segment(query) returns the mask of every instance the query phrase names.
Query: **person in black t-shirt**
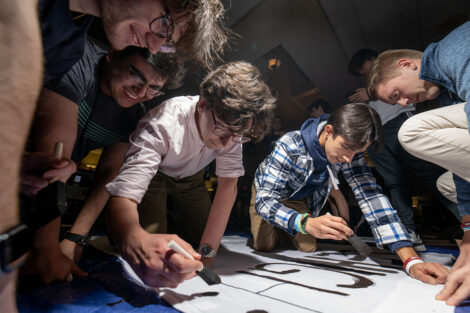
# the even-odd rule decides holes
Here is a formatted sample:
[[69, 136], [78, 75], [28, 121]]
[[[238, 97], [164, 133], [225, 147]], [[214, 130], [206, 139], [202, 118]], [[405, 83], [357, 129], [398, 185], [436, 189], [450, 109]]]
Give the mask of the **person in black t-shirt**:
[[[129, 134], [135, 129], [138, 120], [146, 113], [142, 102], [163, 94], [162, 88], [171, 89], [179, 86], [184, 73], [183, 69], [172, 55], [159, 53], [152, 55], [145, 48], [129, 47], [121, 51], [108, 54], [94, 43], [87, 43], [84, 56], [58, 81], [47, 83], [40, 97], [33, 131], [34, 137], [34, 150], [44, 152], [52, 150], [55, 142], [63, 142], [64, 146], [63, 158], [79, 161], [90, 151], [101, 147], [105, 148], [98, 167], [96, 177], [87, 199], [71, 231], [76, 234], [66, 238], [78, 240], [80, 235], [86, 235], [101, 211], [109, 197], [104, 187], [118, 172], [127, 151]], [[57, 280], [65, 280], [70, 273], [77, 275], [86, 275], [72, 261], [76, 255], [78, 261], [81, 250], [75, 243], [67, 239], [62, 242], [62, 254], [57, 241], [47, 239], [49, 245], [48, 249], [33, 249], [28, 261], [29, 269], [38, 273], [43, 281], [47, 283]], [[61, 111], [53, 111], [50, 107], [61, 107]], [[40, 264], [50, 264], [47, 267]]]

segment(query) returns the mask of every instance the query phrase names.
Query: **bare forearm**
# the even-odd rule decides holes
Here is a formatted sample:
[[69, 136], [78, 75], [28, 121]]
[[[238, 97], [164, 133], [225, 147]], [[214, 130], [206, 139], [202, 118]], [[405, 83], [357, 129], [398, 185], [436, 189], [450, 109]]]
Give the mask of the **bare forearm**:
[[78, 105], [65, 97], [55, 92], [48, 89], [42, 89], [39, 99], [37, 111], [35, 116], [34, 131], [34, 150], [48, 154], [52, 153], [55, 142], [63, 142], [63, 157], [70, 158], [72, 154], [77, 134], [78, 109]]
[[40, 251], [47, 251], [51, 249], [58, 249], [59, 247], [60, 219], [61, 218], [57, 218], [52, 221], [36, 230], [34, 235], [33, 242], [33, 250]]
[[105, 148], [101, 157], [92, 188], [86, 200], [84, 205], [72, 227], [71, 232], [81, 234], [83, 235], [89, 232], [94, 223], [105, 206], [109, 198], [109, 194], [106, 190], [106, 184], [113, 180], [118, 173], [123, 161], [128, 148], [128, 143], [117, 142]]
[[123, 242], [129, 233], [133, 231], [141, 228], [139, 222], [139, 218], [137, 210], [137, 204], [132, 200], [126, 198], [118, 197], [111, 197], [106, 208], [107, 212], [106, 218], [108, 230], [110, 232], [111, 236], [118, 246], [122, 247]]
[[94, 186], [93, 189], [86, 199], [85, 203], [75, 221], [70, 231], [77, 234], [85, 235], [88, 233], [98, 217], [101, 213], [109, 198], [109, 195], [105, 189], [104, 185], [99, 186]]
[[38, 18], [37, 17], [37, 1], [31, 0], [20, 1], [6, 0], [0, 0], [0, 82], [0, 103], [1, 107], [0, 114], [0, 172], [2, 176], [0, 184], [0, 231], [3, 231], [18, 223], [18, 192], [21, 158], [34, 111], [41, 84], [42, 64], [42, 57]]
[[[213, 249], [217, 251], [222, 237], [224, 233], [230, 214], [232, 208], [236, 198], [237, 190], [237, 178], [219, 178], [219, 184], [209, 216], [203, 235], [201, 239], [201, 243], [209, 244]], [[222, 185], [220, 181], [224, 181]]]

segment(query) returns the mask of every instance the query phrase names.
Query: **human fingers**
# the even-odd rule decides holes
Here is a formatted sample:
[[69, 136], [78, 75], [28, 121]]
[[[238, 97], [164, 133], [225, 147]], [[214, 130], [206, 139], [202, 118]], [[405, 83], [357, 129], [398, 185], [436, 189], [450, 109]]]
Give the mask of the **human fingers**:
[[352, 102], [359, 102], [361, 98], [357, 93], [349, 97], [349, 100]]
[[342, 218], [338, 217], [333, 217], [336, 219], [331, 219], [326, 222], [326, 225], [344, 234], [346, 241], [348, 238], [348, 236], [350, 236], [354, 234], [353, 230], [347, 226], [347, 223]]
[[25, 177], [21, 177], [21, 191], [23, 194], [30, 195], [35, 195], [38, 191], [42, 189], [48, 185], [48, 181], [43, 179], [39, 177], [29, 176]]
[[191, 260], [187, 258], [180, 254], [173, 252], [168, 257], [163, 260], [170, 268], [179, 273], [186, 276], [190, 275], [194, 276], [195, 272], [203, 269], [203, 263], [199, 260]]
[[[195, 276], [195, 270], [188, 270], [188, 267], [183, 265], [183, 266], [179, 265], [177, 260], [177, 259], [182, 256], [175, 253], [175, 257], [168, 260], [164, 260], [158, 274], [165, 278], [168, 281], [178, 284], [194, 276]], [[185, 259], [186, 261], [197, 262], [195, 261], [189, 260]], [[184, 260], [183, 258], [183, 262], [185, 262]]]
[[435, 298], [438, 300], [447, 301], [456, 290], [459, 287], [460, 283], [459, 281], [455, 279], [449, 278], [445, 284], [443, 289], [441, 291]]
[[444, 283], [447, 278], [448, 272], [446, 268], [439, 264], [435, 263], [418, 263], [410, 268], [410, 275], [414, 278], [422, 281], [429, 284], [439, 284]]
[[[311, 232], [315, 237], [323, 239], [346, 240], [347, 240], [348, 236], [343, 232], [334, 227], [333, 228], [331, 223], [325, 223], [319, 225]], [[343, 224], [337, 223], [334, 224], [341, 225]], [[309, 231], [308, 227], [306, 231]]]
[[343, 218], [338, 216], [334, 216], [328, 213], [328, 214], [322, 216], [322, 218], [328, 221], [333, 222], [340, 223], [344, 225], [347, 225], [347, 223]]
[[469, 297], [470, 293], [470, 282], [466, 278], [448, 299], [447, 298], [446, 304], [454, 306], [456, 306], [460, 304]]
[[84, 277], [88, 275], [88, 273], [81, 269], [77, 264], [72, 261], [71, 262], [71, 273], [72, 273], [74, 277]]
[[144, 283], [149, 286], [158, 288], [163, 287], [176, 288], [181, 282], [177, 281], [173, 281], [168, 279], [164, 276], [160, 274], [156, 274], [156, 275], [149, 276], [147, 277], [141, 278]]
[[450, 273], [443, 289], [436, 297], [437, 300], [444, 300], [447, 304], [452, 305], [458, 305], [466, 298], [470, 295], [470, 276], [468, 272], [467, 267], [463, 267], [451, 272]]
[[67, 161], [66, 166], [59, 168], [55, 168], [45, 171], [42, 177], [45, 179], [50, 180], [56, 178], [62, 181], [62, 182], [66, 182], [69, 177], [76, 171], [76, 165], [73, 161], [69, 160], [71, 161]]
[[196, 259], [199, 260], [201, 257], [201, 255], [193, 249], [193, 247], [188, 243], [175, 234], [174, 237], [171, 239], [173, 240], [179, 244], [182, 248], [190, 254]]

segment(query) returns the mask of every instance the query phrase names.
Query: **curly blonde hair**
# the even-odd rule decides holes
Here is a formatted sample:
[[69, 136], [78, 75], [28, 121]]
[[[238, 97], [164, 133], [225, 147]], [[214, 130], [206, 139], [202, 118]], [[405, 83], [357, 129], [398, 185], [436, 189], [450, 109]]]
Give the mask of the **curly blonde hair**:
[[224, 24], [224, 18], [225, 10], [223, 4], [218, 0], [174, 0], [165, 2], [168, 6], [177, 12], [183, 12], [186, 17], [185, 21], [187, 21], [185, 32], [176, 44], [176, 52], [179, 58], [184, 61], [191, 60], [195, 60], [201, 62], [207, 69], [212, 69], [213, 65], [216, 60], [220, 60], [228, 44], [229, 38], [235, 35]]
[[[274, 115], [274, 111], [276, 104], [276, 98], [272, 95], [268, 86], [262, 81], [260, 72], [257, 68], [248, 62], [239, 61], [225, 64], [208, 74], [200, 86], [200, 95], [214, 110], [214, 114], [222, 121], [227, 124], [234, 126], [239, 126], [246, 130], [245, 133], [251, 135], [254, 141], [260, 141], [270, 129], [271, 121]], [[250, 129], [246, 129], [250, 121], [252, 122]]]

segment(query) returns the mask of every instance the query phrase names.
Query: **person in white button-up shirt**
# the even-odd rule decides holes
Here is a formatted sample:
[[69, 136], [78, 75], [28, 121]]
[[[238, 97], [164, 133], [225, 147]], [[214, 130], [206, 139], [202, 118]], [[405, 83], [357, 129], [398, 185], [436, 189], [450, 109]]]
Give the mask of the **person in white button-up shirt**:
[[[120, 173], [106, 188], [111, 196], [108, 204], [108, 224], [111, 235], [125, 258], [144, 282], [154, 287], [165, 286], [174, 287], [184, 280], [194, 276], [195, 271], [202, 267], [201, 261], [207, 265], [213, 263], [213, 257], [219, 246], [236, 196], [238, 177], [244, 174], [242, 159], [242, 143], [249, 141], [248, 135], [261, 139], [269, 123], [275, 103], [268, 86], [260, 80], [260, 72], [247, 62], [232, 62], [218, 68], [205, 78], [200, 87], [200, 96], [187, 96], [172, 98], [151, 111], [140, 121], [136, 130], [130, 139], [130, 147]], [[202, 170], [215, 159], [218, 185], [212, 205], [202, 179]], [[189, 244], [176, 235], [164, 234], [171, 230], [170, 219], [175, 215], [180, 217], [174, 223], [182, 230], [182, 237], [189, 233], [188, 241], [195, 245], [199, 244], [214, 252], [204, 259]], [[193, 255], [196, 261], [189, 260], [170, 251], [167, 243], [173, 239]], [[167, 225], [167, 200], [175, 214], [168, 214], [168, 230]], [[153, 235], [149, 231], [160, 233]]]

